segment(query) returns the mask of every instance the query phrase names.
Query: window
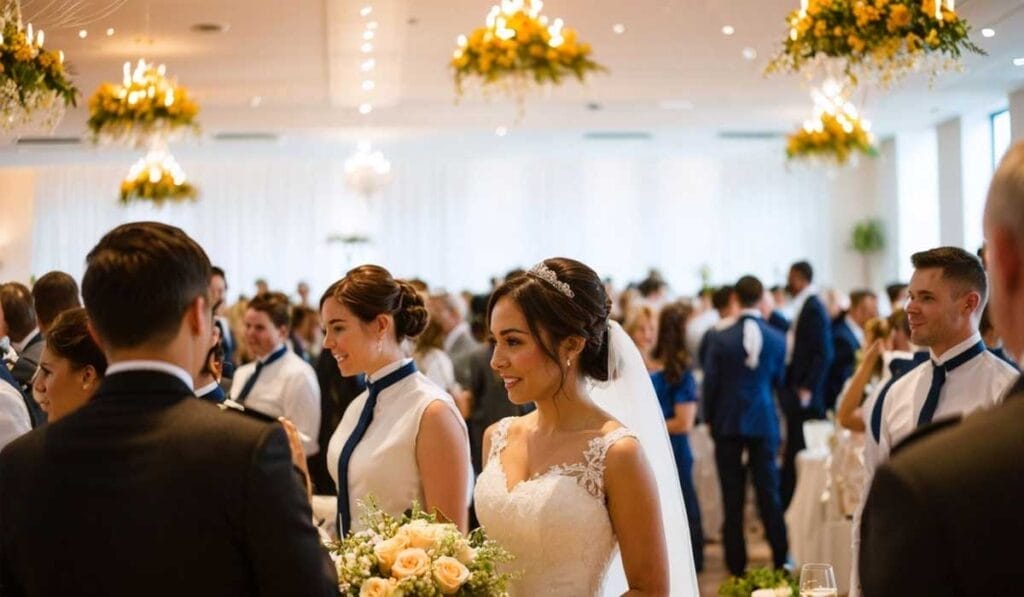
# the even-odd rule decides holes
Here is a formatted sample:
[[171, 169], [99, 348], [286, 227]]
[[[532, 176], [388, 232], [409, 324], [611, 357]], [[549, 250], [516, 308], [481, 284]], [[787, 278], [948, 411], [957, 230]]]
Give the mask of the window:
[[992, 150], [992, 162], [994, 170], [1011, 144], [1011, 129], [1010, 114], [1008, 109], [1003, 110], [992, 114], [990, 118], [991, 126]]

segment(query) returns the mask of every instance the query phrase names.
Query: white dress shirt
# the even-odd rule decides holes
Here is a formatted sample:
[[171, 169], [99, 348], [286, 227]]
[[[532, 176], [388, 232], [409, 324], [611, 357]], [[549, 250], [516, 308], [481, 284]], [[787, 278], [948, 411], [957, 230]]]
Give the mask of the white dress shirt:
[[[1000, 403], [1006, 391], [1019, 374], [1015, 369], [987, 350], [947, 373], [933, 420], [937, 420], [958, 414], [967, 415], [979, 409], [987, 409]], [[887, 460], [893, 447], [912, 433], [915, 429], [932, 381], [934, 366], [928, 361], [912, 370], [891, 385], [884, 400], [878, 450], [875, 464]], [[981, 341], [980, 334], [976, 333], [939, 356], [931, 352], [931, 361], [942, 365]]]
[[707, 331], [711, 329], [720, 319], [719, 313], [714, 309], [709, 309], [695, 317], [686, 325], [686, 343], [687, 349], [692, 356], [698, 354], [700, 345]]
[[[24, 399], [21, 393], [7, 382], [0, 381], [0, 449], [18, 437], [26, 433], [32, 429], [30, 416]], [[5, 366], [1, 361], [0, 366]]]
[[[349, 463], [349, 498], [353, 530], [363, 530], [358, 503], [372, 495], [381, 509], [397, 517], [410, 508], [415, 499], [425, 508], [425, 498], [416, 453], [417, 442], [422, 416], [428, 406], [436, 401], [441, 401], [455, 414], [462, 428], [468, 450], [468, 431], [452, 397], [421, 373], [416, 372], [387, 387], [378, 394], [372, 421], [351, 456]], [[339, 457], [346, 442], [355, 428], [369, 395], [368, 390], [361, 393], [347, 408], [327, 448], [327, 468], [337, 485]], [[410, 360], [404, 359], [387, 365], [369, 376], [371, 382], [380, 379], [399, 368]], [[473, 471], [470, 463], [466, 471], [468, 497], [472, 497]]]
[[[747, 356], [745, 362], [746, 366], [752, 370], [757, 369], [761, 352], [763, 347], [763, 336], [759, 325], [754, 321], [750, 319], [744, 320], [743, 337], [743, 346]], [[740, 317], [746, 316], [756, 319], [761, 319], [761, 314], [759, 310], [755, 308], [741, 310]]]
[[453, 363], [451, 358], [446, 352], [436, 348], [429, 348], [429, 349], [415, 357], [417, 369], [424, 375], [444, 390], [447, 391], [453, 388], [456, 382]]
[[[307, 456], [315, 455], [319, 450], [318, 438], [321, 414], [320, 390], [314, 369], [300, 357], [289, 350], [281, 357], [263, 367], [255, 384], [244, 401], [244, 406], [275, 418], [283, 416], [292, 422], [307, 438], [302, 443]], [[256, 360], [237, 368], [232, 382], [230, 396], [232, 400], [237, 400], [249, 377], [255, 372]], [[282, 344], [261, 360], [265, 359], [274, 353]]]
[[107, 368], [105, 374], [107, 376], [122, 372], [133, 371], [157, 371], [169, 374], [178, 378], [191, 389], [194, 388], [194, 382], [192, 376], [182, 368], [166, 361], [150, 360], [127, 360], [110, 364]]

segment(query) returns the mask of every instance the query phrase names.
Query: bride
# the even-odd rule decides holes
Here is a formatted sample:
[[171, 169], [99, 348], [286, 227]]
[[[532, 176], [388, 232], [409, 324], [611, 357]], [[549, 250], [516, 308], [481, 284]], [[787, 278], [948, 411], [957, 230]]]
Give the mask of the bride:
[[552, 258], [507, 281], [493, 293], [488, 309], [490, 331], [496, 343], [491, 365], [502, 378], [513, 404], [536, 403], [534, 413], [502, 420], [486, 430], [483, 449], [485, 467], [477, 482], [475, 497], [477, 516], [490, 535], [517, 556], [510, 568], [523, 572], [512, 588], [512, 595], [697, 595], [697, 586], [682, 499], [669, 443], [654, 391], [640, 356], [621, 327], [608, 321], [610, 302], [599, 277], [586, 265], [567, 258]]

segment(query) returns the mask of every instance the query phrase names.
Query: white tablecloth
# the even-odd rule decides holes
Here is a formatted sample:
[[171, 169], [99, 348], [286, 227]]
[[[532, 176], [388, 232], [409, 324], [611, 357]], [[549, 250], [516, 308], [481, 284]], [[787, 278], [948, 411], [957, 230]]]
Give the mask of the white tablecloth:
[[785, 516], [789, 537], [790, 552], [798, 566], [807, 563], [829, 563], [834, 567], [839, 594], [848, 593], [851, 561], [851, 522], [840, 512], [839, 497], [830, 482], [830, 458], [827, 450], [804, 450], [797, 455], [797, 484], [793, 499]]

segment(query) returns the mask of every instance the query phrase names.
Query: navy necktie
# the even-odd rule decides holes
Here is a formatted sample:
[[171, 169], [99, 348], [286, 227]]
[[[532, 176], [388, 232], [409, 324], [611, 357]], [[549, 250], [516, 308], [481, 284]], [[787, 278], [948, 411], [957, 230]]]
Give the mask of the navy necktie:
[[253, 388], [263, 368], [268, 365], [283, 357], [287, 351], [287, 345], [281, 347], [273, 353], [264, 361], [257, 362], [254, 373], [246, 380], [240, 393], [235, 401], [239, 403], [243, 403]]
[[367, 382], [368, 396], [355, 427], [345, 443], [339, 458], [338, 469], [338, 537], [342, 539], [351, 527], [351, 517], [349, 499], [348, 471], [350, 459], [357, 445], [365, 435], [373, 418], [373, 414], [379, 394], [386, 388], [416, 372], [415, 362], [411, 361], [375, 382]]
[[979, 342], [970, 348], [941, 365], [933, 364], [933, 375], [929, 391], [919, 416], [917, 424], [918, 427], [930, 423], [933, 418], [938, 405], [940, 394], [948, 373], [964, 363], [985, 352], [985, 346], [983, 342]]

